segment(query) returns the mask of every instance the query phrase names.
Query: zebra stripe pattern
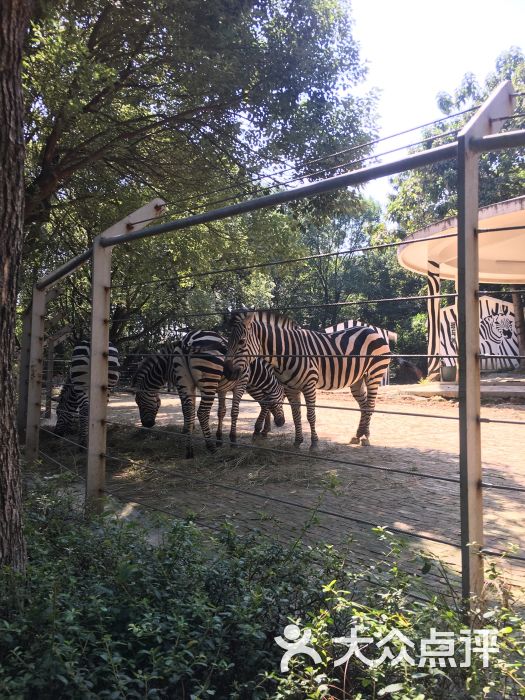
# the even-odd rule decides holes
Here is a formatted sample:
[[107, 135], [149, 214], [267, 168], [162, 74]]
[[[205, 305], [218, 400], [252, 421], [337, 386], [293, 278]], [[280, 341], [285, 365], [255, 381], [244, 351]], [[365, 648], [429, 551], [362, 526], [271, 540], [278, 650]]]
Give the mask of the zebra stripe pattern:
[[[284, 424], [284, 390], [267, 364], [259, 360], [250, 364], [245, 374], [238, 380], [225, 380], [223, 376], [226, 341], [220, 334], [198, 330], [187, 334], [184, 339], [164, 344], [156, 354], [147, 356], [141, 363], [135, 375], [133, 382], [142, 425], [149, 428], [153, 427], [160, 404], [159, 390], [168, 382], [175, 386], [181, 400], [184, 422], [184, 432], [187, 436], [186, 453], [188, 458], [193, 456], [192, 435], [195, 421], [196, 389], [200, 389], [201, 399], [197, 415], [208, 449], [214, 451], [216, 443], [221, 444], [223, 419], [226, 413], [226, 391], [233, 391], [230, 438], [231, 443], [236, 443], [236, 430], [240, 401], [246, 389], [261, 406], [261, 411], [255, 424], [254, 435], [266, 436], [270, 428], [270, 412], [274, 415], [275, 423], [279, 426]], [[209, 420], [212, 404], [217, 393], [219, 398], [218, 425], [215, 443], [211, 437]]]
[[76, 388], [68, 374], [60, 392], [56, 410], [57, 418], [54, 429], [54, 433], [59, 436], [64, 436], [73, 432], [76, 421], [79, 415], [84, 415], [88, 413], [88, 399], [86, 393]]
[[251, 357], [261, 357], [274, 367], [277, 377], [285, 386], [285, 392], [291, 406], [295, 427], [295, 446], [303, 442], [301, 419], [300, 392], [304, 394], [311, 433], [311, 445], [315, 448], [317, 441], [315, 407], [317, 389], [334, 390], [349, 386], [360, 407], [361, 417], [355, 437], [350, 441], [354, 444], [368, 444], [370, 419], [375, 407], [378, 388], [390, 362], [390, 352], [388, 344], [380, 334], [367, 327], [356, 327], [330, 334], [304, 329], [294, 322], [276, 313], [256, 311], [233, 314], [230, 324], [231, 330], [225, 366], [225, 376], [234, 378], [243, 372]]
[[[89, 414], [89, 397], [90, 341], [81, 340], [73, 349], [69, 372], [60, 394], [56, 410], [57, 420], [54, 430], [55, 434], [62, 435], [73, 431], [72, 427], [77, 413], [79, 424], [79, 445], [87, 445]], [[113, 388], [117, 384], [119, 377], [119, 361], [118, 350], [113, 345], [109, 345], [108, 354], [108, 390]]]
[[441, 299], [436, 296], [440, 294], [440, 267], [439, 263], [429, 260], [427, 272], [428, 282], [428, 295], [435, 297], [427, 300], [427, 329], [428, 347], [427, 352], [429, 356], [428, 361], [427, 377], [440, 379], [441, 360], [439, 356], [440, 352], [440, 340], [439, 336], [440, 322], [440, 309]]
[[[371, 328], [382, 336], [389, 345], [392, 342], [396, 343], [398, 338], [398, 334], [392, 331], [356, 320], [345, 320], [347, 321], [339, 322], [337, 325], [328, 327], [324, 329], [325, 333], [333, 333], [342, 330], [344, 330], [358, 326]], [[381, 382], [381, 385], [387, 385], [390, 383], [389, 378], [389, 371], [387, 371], [384, 376]]]

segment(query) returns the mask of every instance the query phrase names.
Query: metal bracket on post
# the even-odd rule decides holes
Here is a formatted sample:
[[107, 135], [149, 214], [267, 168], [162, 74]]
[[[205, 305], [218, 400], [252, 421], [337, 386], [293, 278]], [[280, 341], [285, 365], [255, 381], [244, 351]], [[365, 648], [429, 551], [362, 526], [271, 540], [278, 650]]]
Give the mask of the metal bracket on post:
[[108, 229], [94, 240], [92, 256], [92, 302], [90, 358], [89, 413], [89, 428], [86, 485], [86, 508], [94, 512], [102, 512], [105, 487], [106, 457], [106, 433], [108, 386], [108, 361], [112, 247], [103, 247], [100, 242], [102, 237], [106, 239], [125, 234], [132, 230], [137, 230], [146, 226], [147, 221], [159, 216], [165, 203], [160, 199], [156, 199], [151, 202]]
[[25, 454], [28, 461], [33, 462], [38, 458], [41, 404], [43, 357], [44, 333], [44, 325], [46, 301], [46, 290], [40, 290], [35, 286], [33, 290], [33, 296], [31, 314], [29, 364], [27, 396], [26, 443]]
[[483, 539], [483, 511], [480, 418], [479, 315], [479, 262], [477, 233], [478, 223], [478, 169], [479, 157], [470, 142], [497, 131], [503, 123], [500, 117], [511, 116], [514, 110], [513, 87], [511, 81], [499, 85], [458, 135], [458, 331], [460, 474], [461, 543], [462, 561], [462, 594], [466, 605], [472, 596], [479, 597], [483, 594], [484, 576], [484, 566], [482, 553]]

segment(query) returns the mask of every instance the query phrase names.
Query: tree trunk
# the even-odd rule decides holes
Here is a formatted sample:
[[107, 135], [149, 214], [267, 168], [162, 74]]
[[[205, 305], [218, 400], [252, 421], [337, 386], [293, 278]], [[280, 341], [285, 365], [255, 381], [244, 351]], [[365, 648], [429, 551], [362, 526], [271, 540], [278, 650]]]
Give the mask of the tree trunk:
[[[521, 294], [517, 292], [512, 292], [512, 299], [514, 307], [515, 321], [519, 347], [519, 356], [525, 356], [525, 328], [524, 311]], [[525, 359], [521, 359], [519, 363], [520, 369], [525, 369]]]
[[14, 371], [15, 347], [15, 321], [17, 280], [21, 259], [24, 191], [23, 170], [24, 161], [23, 108], [21, 77], [22, 46], [29, 13], [29, 0], [1, 0], [0, 5], [0, 257], [0, 422], [0, 566], [9, 566], [16, 570], [24, 570], [26, 553], [22, 529], [21, 479], [18, 443], [15, 425], [16, 413]]

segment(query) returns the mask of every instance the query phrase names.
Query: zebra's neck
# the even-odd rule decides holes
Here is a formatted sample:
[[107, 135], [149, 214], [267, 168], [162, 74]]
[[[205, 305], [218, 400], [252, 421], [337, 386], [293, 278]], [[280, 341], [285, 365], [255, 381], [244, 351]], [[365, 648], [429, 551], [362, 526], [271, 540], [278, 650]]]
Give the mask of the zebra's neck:
[[171, 365], [173, 358], [171, 353], [166, 348], [166, 352], [148, 356], [142, 363], [137, 373], [134, 383], [136, 390], [148, 391], [161, 389], [165, 385], [168, 380]]

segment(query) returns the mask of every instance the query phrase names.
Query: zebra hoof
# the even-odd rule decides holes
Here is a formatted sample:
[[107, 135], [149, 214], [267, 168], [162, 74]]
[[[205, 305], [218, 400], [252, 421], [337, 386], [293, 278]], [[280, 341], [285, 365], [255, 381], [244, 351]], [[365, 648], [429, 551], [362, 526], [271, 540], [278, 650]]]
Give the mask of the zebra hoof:
[[295, 448], [299, 448], [301, 445], [303, 441], [304, 440], [295, 440], [294, 442], [294, 446]]
[[349, 444], [355, 445], [359, 445], [360, 443], [360, 438], [356, 436], [352, 437]]
[[360, 440], [362, 446], [370, 446], [370, 442], [367, 436], [362, 436]]
[[311, 443], [310, 448], [311, 451], [315, 451], [317, 450], [319, 446], [318, 441], [315, 441]]

